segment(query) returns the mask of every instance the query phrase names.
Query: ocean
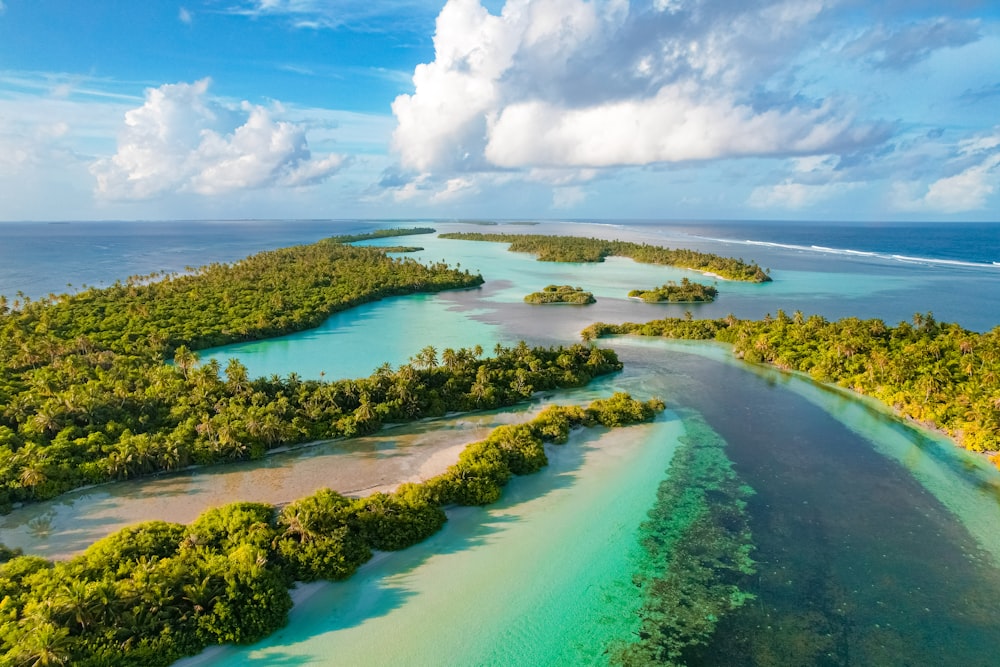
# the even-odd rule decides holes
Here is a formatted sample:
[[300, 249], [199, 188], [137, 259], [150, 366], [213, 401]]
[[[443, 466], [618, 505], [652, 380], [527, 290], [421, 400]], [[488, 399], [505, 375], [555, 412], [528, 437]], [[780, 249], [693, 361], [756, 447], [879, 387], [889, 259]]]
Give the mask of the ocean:
[[[673, 247], [687, 247], [754, 260], [780, 278], [760, 299], [746, 300], [747, 290], [741, 285], [729, 311], [741, 317], [761, 317], [780, 308], [821, 314], [833, 318], [847, 316], [879, 317], [891, 323], [911, 318], [914, 313], [932, 311], [939, 320], [954, 321], [974, 330], [987, 331], [1000, 323], [1000, 223], [841, 223], [779, 222], [607, 222], [547, 223], [503, 228], [516, 233], [571, 233], [592, 236], [633, 238]], [[247, 221], [202, 221], [23, 223], [0, 223], [0, 293], [13, 302], [19, 292], [33, 299], [78, 290], [85, 286], [105, 286], [133, 275], [181, 271], [214, 262], [233, 262], [257, 251], [315, 241], [326, 236], [354, 233], [375, 227], [435, 225], [435, 221], [287, 220]], [[499, 227], [437, 222], [435, 226], [488, 232]], [[699, 312], [714, 317], [728, 302], [722, 299]]]
[[[750, 495], [745, 503], [758, 571], [750, 585], [753, 601], [721, 620], [715, 635], [692, 658], [691, 665], [989, 665], [1000, 646], [995, 610], [1000, 588], [1000, 472], [940, 436], [917, 429], [876, 404], [801, 377], [737, 362], [723, 346], [623, 338], [606, 340], [625, 361], [625, 371], [584, 388], [546, 395], [514, 411], [433, 421], [359, 441], [332, 442], [236, 466], [86, 489], [0, 517], [4, 539], [33, 553], [68, 555], [122, 524], [142, 519], [186, 521], [206, 507], [237, 500], [288, 501], [327, 485], [350, 493], [349, 465], [388, 478], [412, 479], [432, 457], [416, 454], [437, 438], [443, 443], [433, 457], [498, 420], [516, 421], [550, 403], [581, 403], [619, 391], [664, 398], [669, 409], [653, 424], [606, 433], [577, 434], [568, 445], [548, 449], [553, 464], [537, 475], [514, 480], [493, 507], [449, 509], [449, 522], [438, 535], [404, 552], [381, 555], [348, 581], [300, 588], [289, 625], [254, 646], [212, 649], [184, 664], [329, 665], [608, 664], [611, 647], [635, 635], [640, 605], [633, 578], [646, 567], [641, 533], [676, 450], [691, 440], [721, 449]], [[127, 276], [238, 258], [258, 250], [383, 226], [432, 226], [442, 231], [580, 234], [687, 247], [753, 260], [770, 269], [775, 282], [757, 285], [719, 281], [720, 297], [713, 304], [645, 304], [624, 298], [628, 290], [692, 276], [691, 272], [612, 258], [601, 264], [545, 264], [495, 244], [412, 237], [418, 260], [446, 260], [481, 272], [487, 283], [475, 290], [396, 298], [338, 314], [316, 329], [276, 339], [202, 351], [202, 359], [239, 357], [254, 375], [297, 373], [304, 377], [364, 376], [383, 362], [402, 364], [423, 347], [503, 343], [570, 344], [590, 321], [642, 321], [692, 312], [694, 317], [762, 317], [779, 309], [829, 317], [880, 317], [891, 324], [925, 312], [982, 332], [1000, 325], [999, 225], [617, 222], [482, 226], [456, 222], [271, 221], [265, 222], [77, 223], [62, 225], [0, 224], [0, 293], [41, 297], [68, 283], [107, 284]], [[523, 304], [523, 295], [552, 283], [580, 285], [595, 293], [597, 304], [581, 308], [537, 308]]]

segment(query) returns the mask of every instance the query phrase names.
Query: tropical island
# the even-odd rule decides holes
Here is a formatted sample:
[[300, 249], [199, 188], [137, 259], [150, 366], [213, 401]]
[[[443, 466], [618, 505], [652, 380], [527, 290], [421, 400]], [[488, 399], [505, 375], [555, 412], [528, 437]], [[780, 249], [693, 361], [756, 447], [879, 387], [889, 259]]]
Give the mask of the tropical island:
[[695, 270], [732, 280], [760, 283], [772, 281], [767, 271], [758, 266], [755, 262], [747, 263], [742, 260], [686, 249], [673, 249], [650, 245], [616, 240], [608, 241], [602, 239], [568, 236], [468, 233], [440, 233], [439, 238], [461, 240], [507, 243], [510, 251], [536, 254], [539, 261], [560, 262], [602, 262], [609, 256], [627, 257], [641, 263], [665, 265]]
[[[539, 347], [498, 345], [487, 358], [481, 348], [453, 350], [427, 346], [396, 370], [386, 364], [369, 377], [329, 382], [277, 377], [251, 379], [239, 361], [199, 363], [197, 349], [306, 329], [334, 312], [384, 296], [477, 287], [484, 279], [441, 263], [428, 266], [386, 255], [406, 249], [353, 247], [345, 244], [397, 234], [346, 235], [176, 275], [138, 276], [108, 288], [0, 307], [0, 507], [48, 498], [77, 486], [177, 470], [189, 466], [259, 458], [278, 447], [375, 432], [382, 425], [525, 402], [539, 391], [579, 386], [623, 368], [615, 353], [591, 342], [606, 335], [634, 334], [726, 342], [747, 362], [768, 363], [876, 397], [911, 418], [946, 431], [969, 449], [990, 453], [1000, 449], [1000, 329], [980, 335], [922, 314], [893, 328], [877, 321], [779, 315], [758, 321], [669, 319], [637, 324], [595, 324], [584, 330], [585, 345]], [[502, 426], [467, 448], [443, 474], [356, 499], [325, 489], [282, 506], [246, 501], [209, 509], [188, 526], [156, 520], [121, 529], [67, 562], [55, 562], [0, 547], [0, 662], [14, 664], [164, 665], [214, 644], [254, 642], [287, 623], [295, 581], [345, 580], [376, 551], [395, 551], [418, 543], [444, 526], [448, 507], [494, 503], [511, 477], [536, 472], [547, 464], [546, 443], [563, 444], [575, 428], [620, 426], [651, 420], [664, 404], [618, 394], [585, 407], [554, 405], [527, 423]], [[757, 572], [747, 503], [755, 491], [740, 480], [720, 438], [704, 423], [686, 416], [683, 436], [639, 536], [643, 560], [632, 581], [641, 596], [636, 635], [606, 647], [611, 664], [675, 663], [707, 643], [720, 624], [753, 599]], [[640, 298], [715, 289], [686, 280], [629, 294]], [[552, 284], [538, 294], [554, 299], [592, 293]]]
[[612, 428], [651, 420], [665, 406], [659, 401], [640, 402], [620, 393], [584, 406], [550, 406], [528, 423], [499, 426], [484, 440], [470, 444], [444, 473], [419, 484], [404, 484], [391, 494], [379, 493], [353, 500], [326, 488], [280, 508], [262, 503], [235, 503], [206, 511], [188, 526], [156, 520], [131, 526], [93, 544], [83, 554], [64, 563], [6, 552], [0, 566], [0, 654], [4, 664], [143, 665], [164, 666], [215, 643], [252, 643], [286, 624], [293, 603], [288, 591], [297, 581], [342, 580], [350, 576], [377, 551], [396, 551], [417, 543], [441, 529], [447, 519], [443, 508], [454, 505], [484, 505], [497, 501], [511, 476], [535, 473], [548, 463], [543, 443], [564, 444], [573, 428], [600, 426]]
[[35, 301], [18, 299], [13, 310], [0, 304], [0, 512], [9, 511], [13, 504], [46, 499], [81, 486], [209, 464], [259, 458], [271, 449], [318, 440], [371, 433], [387, 422], [403, 422], [453, 411], [495, 408], [523, 401], [537, 391], [579, 385], [622, 368], [614, 353], [579, 345], [563, 348], [496, 347], [494, 358], [482, 358], [482, 349], [438, 351], [430, 345], [399, 370], [383, 367], [369, 378], [329, 382], [305, 381], [295, 375], [251, 379], [245, 366], [232, 359], [224, 369], [215, 361], [200, 365], [195, 350], [233, 342], [265, 338], [315, 327], [332, 313], [387, 296], [475, 287], [484, 279], [441, 263], [425, 266], [410, 259], [388, 257], [384, 249], [343, 245], [369, 236], [357, 235], [261, 253], [231, 265], [214, 264], [184, 275], [140, 276], [109, 287]]
[[568, 285], [548, 285], [541, 291], [531, 293], [523, 298], [526, 303], [539, 305], [548, 304], [562, 304], [587, 305], [597, 302], [592, 293], [581, 288]]
[[1000, 467], [1000, 327], [982, 335], [953, 324], [937, 322], [931, 313], [915, 315], [912, 323], [902, 322], [893, 327], [878, 319], [845, 318], [831, 323], [817, 314], [807, 318], [799, 311], [790, 316], [779, 310], [777, 316], [755, 321], [732, 317], [710, 320], [661, 319], [644, 323], [594, 324], [583, 331], [584, 340], [626, 334], [696, 340], [713, 340], [731, 344], [735, 355], [747, 362], [772, 364], [778, 368], [806, 373], [819, 382], [831, 383], [874, 398], [916, 422], [943, 431], [966, 449], [987, 454]]
[[669, 281], [665, 285], [649, 290], [632, 290], [627, 294], [631, 298], [637, 298], [649, 303], [688, 303], [713, 302], [718, 294], [717, 288], [692, 281], [685, 277], [679, 284], [674, 281]]

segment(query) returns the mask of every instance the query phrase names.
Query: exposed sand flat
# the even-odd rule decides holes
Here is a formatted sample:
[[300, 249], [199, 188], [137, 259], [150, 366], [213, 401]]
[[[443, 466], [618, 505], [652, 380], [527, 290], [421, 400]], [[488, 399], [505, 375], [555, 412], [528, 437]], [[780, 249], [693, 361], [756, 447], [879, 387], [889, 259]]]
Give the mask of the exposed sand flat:
[[395, 427], [373, 436], [323, 443], [273, 454], [262, 460], [193, 470], [168, 476], [108, 484], [78, 490], [51, 501], [26, 506], [0, 518], [0, 532], [7, 547], [19, 547], [27, 553], [64, 560], [86, 549], [90, 544], [127, 525], [154, 519], [187, 524], [207, 509], [232, 502], [249, 501], [282, 504], [310, 494], [321, 488], [331, 488], [346, 495], [367, 495], [378, 491], [389, 492], [401, 483], [419, 481], [437, 475], [454, 463], [466, 445], [486, 436], [495, 425], [529, 419], [523, 412], [452, 417]]

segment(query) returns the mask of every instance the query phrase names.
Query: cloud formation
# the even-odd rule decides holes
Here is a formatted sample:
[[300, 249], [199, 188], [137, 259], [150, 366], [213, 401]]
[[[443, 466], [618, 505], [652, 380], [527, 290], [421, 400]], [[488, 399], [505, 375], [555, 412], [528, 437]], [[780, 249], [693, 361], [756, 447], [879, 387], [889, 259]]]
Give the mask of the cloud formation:
[[404, 169], [416, 175], [444, 180], [460, 173], [514, 170], [529, 175], [539, 169], [594, 169], [750, 156], [788, 156], [851, 152], [883, 141], [889, 133], [886, 124], [859, 121], [848, 105], [836, 99], [810, 100], [765, 85], [788, 67], [788, 56], [809, 39], [809, 27], [827, 7], [822, 0], [775, 0], [748, 3], [725, 0], [675, 0], [588, 2], [581, 0], [507, 0], [500, 15], [491, 14], [478, 0], [449, 0], [437, 19], [434, 62], [419, 65], [413, 75], [414, 94], [398, 96], [392, 107], [398, 123], [392, 142]]
[[981, 38], [978, 21], [937, 18], [906, 25], [895, 30], [883, 25], [872, 28], [845, 47], [845, 54], [851, 57], [864, 57], [871, 66], [901, 70], [928, 58], [934, 51], [944, 48], [956, 48], [973, 42]]
[[381, 0], [374, 2], [367, 0], [339, 0], [333, 3], [326, 0], [240, 0], [229, 5], [228, 13], [256, 18], [274, 17], [287, 19], [293, 27], [305, 29], [332, 29], [347, 28], [360, 31], [377, 30], [387, 24], [399, 29], [403, 23], [429, 21], [440, 5], [432, 0]]
[[89, 169], [97, 181], [96, 193], [105, 199], [145, 199], [169, 193], [180, 192], [214, 195], [241, 190], [275, 187], [296, 187], [319, 183], [338, 171], [346, 162], [344, 156], [333, 154], [318, 158], [311, 156], [303, 126], [276, 119], [268, 109], [245, 102], [237, 106], [228, 105], [208, 96], [209, 79], [191, 83], [167, 84], [147, 91], [144, 105], [126, 112], [115, 155], [94, 162]]
[[979, 210], [986, 207], [990, 198], [1000, 190], [1000, 127], [996, 127], [993, 132], [960, 142], [951, 164], [952, 174], [933, 181], [924, 189], [917, 183], [898, 182], [894, 185], [893, 194], [894, 203], [897, 208], [908, 211], [927, 211], [951, 214]]

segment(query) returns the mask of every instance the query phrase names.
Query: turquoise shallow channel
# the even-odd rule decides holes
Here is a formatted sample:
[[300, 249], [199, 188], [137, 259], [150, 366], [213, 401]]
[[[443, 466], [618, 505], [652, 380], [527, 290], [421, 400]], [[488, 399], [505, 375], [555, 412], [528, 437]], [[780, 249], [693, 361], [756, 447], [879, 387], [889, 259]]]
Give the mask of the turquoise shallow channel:
[[664, 397], [674, 408], [652, 425], [581, 438], [553, 451], [552, 465], [537, 475], [513, 482], [500, 503], [490, 508], [457, 510], [441, 534], [405, 552], [381, 556], [348, 582], [306, 588], [286, 628], [255, 646], [214, 649], [184, 664], [453, 665], [614, 664], [608, 650], [635, 638], [642, 595], [631, 579], [649, 568], [638, 540], [675, 451], [692, 437], [720, 447], [742, 483], [753, 490], [746, 501], [756, 573], [738, 582], [750, 601], [718, 619], [710, 640], [687, 650], [679, 665], [989, 665], [1000, 638], [993, 614], [1000, 587], [993, 545], [976, 538], [970, 526], [999, 519], [996, 481], [986, 470], [961, 493], [978, 494], [979, 504], [950, 508], [908, 471], [920, 456], [958, 484], [961, 475], [947, 460], [956, 453], [946, 441], [927, 440], [919, 453], [907, 453], [907, 468], [874, 445], [910, 428], [884, 411], [870, 411], [862, 433], [837, 418], [845, 403], [855, 400], [839, 392], [813, 392], [807, 379], [789, 383], [714, 358], [718, 349], [693, 355], [665, 342], [614, 341], [627, 365], [624, 374], [572, 396], [575, 401], [613, 389]]
[[[155, 519], [188, 521], [202, 507], [240, 500], [275, 487], [267, 502], [284, 502], [364, 469], [381, 489], [422, 474], [494, 424], [526, 419], [542, 403], [583, 403], [619, 391], [663, 399], [669, 408], [651, 425], [575, 434], [565, 446], [549, 446], [550, 465], [537, 474], [513, 480], [498, 503], [489, 507], [452, 509], [443, 531], [406, 551], [378, 555], [349, 581], [302, 586], [287, 626], [254, 646], [214, 647], [178, 665], [574, 665], [647, 664], [624, 659], [644, 653], [622, 649], [647, 635], [642, 624], [672, 603], [703, 611], [698, 642], [673, 641], [681, 653], [659, 658], [661, 664], [746, 667], [802, 665], [994, 666], [1000, 653], [1000, 472], [939, 436], [916, 428], [873, 403], [802, 377], [734, 361], [725, 346], [617, 337], [599, 342], [618, 351], [626, 370], [585, 388], [548, 395], [502, 415], [453, 416], [358, 440], [321, 444], [238, 466], [84, 490], [79, 495], [16, 510], [0, 523], [6, 535], [43, 533], [50, 554], [71, 554], [115, 521]], [[335, 378], [367, 375], [384, 362], [399, 366], [422, 348], [504, 344], [572, 344], [592, 321], [643, 321], [692, 312], [695, 317], [759, 317], [782, 310], [836, 316], [882, 317], [890, 324], [927, 310], [981, 332], [995, 326], [1000, 275], [996, 269], [894, 261], [887, 256], [820, 253], [797, 247], [767, 247], [724, 240], [682, 236], [670, 227], [578, 225], [573, 233], [673, 245], [693, 245], [721, 254], [745, 256], [773, 269], [774, 283], [762, 285], [719, 283], [719, 300], [706, 305], [650, 305], [626, 299], [627, 291], [685, 278], [708, 281], [696, 273], [616, 259], [593, 265], [540, 263], [498, 245], [411, 236], [419, 260], [458, 263], [485, 276], [482, 289], [390, 299], [336, 315], [316, 330], [268, 341], [203, 351], [202, 358], [240, 358], [253, 374]], [[598, 303], [576, 309], [524, 305], [523, 296], [548, 284], [573, 284], [595, 293]], [[528, 227], [434, 223], [438, 230], [567, 233], [570, 226], [551, 223]], [[697, 448], [704, 468], [685, 478], [672, 466], [688, 446]], [[649, 545], [657, 534], [688, 549], [680, 564]], [[662, 508], [718, 506], [725, 502], [739, 510], [705, 518]], [[746, 539], [752, 567], [713, 548]], [[669, 503], [675, 485], [700, 478], [691, 502]], [[737, 604], [704, 606], [704, 592], [727, 590]], [[731, 482], [712, 489], [715, 472]], [[437, 436], [446, 443], [423, 455]], [[696, 578], [690, 565], [705, 566]]]
[[636, 621], [630, 612], [636, 601], [631, 579], [637, 560], [637, 518], [649, 507], [682, 427], [674, 416], [658, 423], [600, 436], [577, 436], [565, 445], [549, 449], [550, 466], [537, 475], [511, 482], [500, 502], [486, 509], [470, 508], [450, 511], [448, 524], [438, 535], [404, 552], [379, 556], [345, 583], [311, 586], [291, 614], [289, 626], [254, 647], [208, 652], [198, 664], [229, 665], [313, 664], [364, 665], [429, 665], [606, 664], [605, 651], [612, 640], [629, 634]]

